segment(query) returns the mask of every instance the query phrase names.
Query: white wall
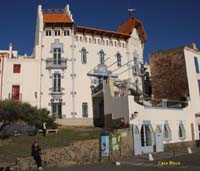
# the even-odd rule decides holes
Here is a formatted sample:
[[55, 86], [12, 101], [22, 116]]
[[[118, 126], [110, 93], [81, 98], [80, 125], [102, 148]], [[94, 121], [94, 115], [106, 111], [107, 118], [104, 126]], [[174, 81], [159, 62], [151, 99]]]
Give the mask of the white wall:
[[[20, 92], [22, 95], [22, 101], [28, 102], [33, 105], [35, 106], [38, 105], [38, 98], [35, 98], [35, 92], [37, 92], [37, 97], [38, 95], [38, 78], [39, 72], [38, 74], [39, 68], [39, 61], [35, 59], [14, 58], [14, 59], [5, 58], [4, 61], [3, 89], [3, 99], [7, 99], [10, 92], [11, 94], [12, 92], [12, 85], [20, 85]], [[21, 69], [20, 73], [13, 73], [13, 65], [15, 64], [21, 64]]]

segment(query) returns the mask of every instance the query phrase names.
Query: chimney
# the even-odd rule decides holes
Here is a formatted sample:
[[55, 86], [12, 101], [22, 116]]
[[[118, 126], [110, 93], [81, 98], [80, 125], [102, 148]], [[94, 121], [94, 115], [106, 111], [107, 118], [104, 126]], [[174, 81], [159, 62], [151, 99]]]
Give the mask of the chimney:
[[10, 43], [9, 46], [9, 58], [12, 58], [12, 43]]
[[72, 14], [70, 10], [69, 4], [68, 3], [64, 9], [64, 13], [67, 15], [68, 15], [69, 18], [73, 21], [74, 21], [73, 18]]
[[197, 44], [193, 42], [192, 45], [192, 49], [197, 50], [198, 50], [198, 49], [196, 45]]

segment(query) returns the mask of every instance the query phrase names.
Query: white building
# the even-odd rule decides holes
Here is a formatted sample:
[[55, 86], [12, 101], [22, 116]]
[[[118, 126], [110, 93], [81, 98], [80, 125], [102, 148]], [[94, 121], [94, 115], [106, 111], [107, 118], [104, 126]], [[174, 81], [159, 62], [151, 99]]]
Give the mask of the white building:
[[199, 139], [199, 132], [198, 127], [200, 123], [199, 119], [196, 119], [200, 111], [198, 107], [200, 101], [198, 80], [200, 79], [194, 68], [194, 62], [192, 59], [194, 56], [200, 59], [200, 52], [188, 47], [184, 47], [184, 57], [186, 66], [190, 99], [187, 104], [182, 106], [182, 103], [176, 103], [171, 109], [167, 104], [167, 100], [162, 100], [155, 102], [156, 99], [144, 99], [144, 69], [143, 56], [144, 44], [147, 39], [142, 22], [135, 18], [131, 18], [120, 25], [117, 31], [110, 31], [76, 25], [68, 5], [63, 9], [43, 9], [39, 4], [37, 15], [37, 21], [35, 37], [35, 47], [32, 57], [21, 57], [11, 48], [7, 51], [0, 51], [0, 56], [1, 60], [0, 65], [0, 78], [1, 99], [11, 98], [28, 102], [33, 105], [39, 107], [47, 108], [50, 112], [52, 116], [56, 116], [58, 123], [65, 125], [85, 125], [108, 126], [108, 122], [111, 123], [118, 119], [124, 119], [125, 123], [133, 125], [134, 129], [134, 140], [135, 154], [139, 154], [143, 152], [152, 152], [154, 144], [156, 147], [156, 151], [163, 151], [163, 145], [178, 142], [187, 142]]
[[[138, 87], [142, 85], [140, 77], [131, 75], [131, 70], [125, 71], [135, 63], [143, 63], [143, 48], [146, 37], [142, 23], [138, 20], [134, 18], [129, 19], [119, 27], [118, 31], [113, 31], [103, 30], [82, 26], [77, 26], [73, 19], [71, 12], [68, 5], [63, 9], [43, 9], [40, 4], [38, 7], [34, 52], [32, 57], [14, 57], [10, 56], [4, 59], [4, 71], [2, 75], [2, 99], [9, 98], [11, 94], [16, 92], [20, 95], [19, 99], [30, 103], [39, 107], [46, 107], [51, 113], [51, 115], [55, 115], [60, 123], [65, 124], [85, 124], [93, 125], [93, 115], [91, 85], [91, 77], [87, 76], [88, 72], [95, 68], [99, 63], [101, 68], [107, 67], [116, 74], [120, 74], [119, 78], [128, 79], [133, 82], [135, 81]], [[17, 64], [20, 69], [19, 73], [14, 73], [14, 68]], [[98, 84], [98, 80], [93, 79], [92, 82]], [[135, 70], [140, 69], [135, 67]]]

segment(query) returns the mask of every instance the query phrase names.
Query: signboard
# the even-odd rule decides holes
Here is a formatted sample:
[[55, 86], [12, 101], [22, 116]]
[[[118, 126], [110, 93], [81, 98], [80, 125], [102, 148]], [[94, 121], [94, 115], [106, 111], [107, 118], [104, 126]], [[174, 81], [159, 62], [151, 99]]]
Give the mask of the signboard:
[[121, 151], [121, 135], [119, 134], [112, 134], [112, 150], [115, 151]]
[[101, 132], [100, 145], [100, 153], [101, 157], [109, 157], [110, 153], [109, 144], [109, 134], [106, 132], [102, 133]]

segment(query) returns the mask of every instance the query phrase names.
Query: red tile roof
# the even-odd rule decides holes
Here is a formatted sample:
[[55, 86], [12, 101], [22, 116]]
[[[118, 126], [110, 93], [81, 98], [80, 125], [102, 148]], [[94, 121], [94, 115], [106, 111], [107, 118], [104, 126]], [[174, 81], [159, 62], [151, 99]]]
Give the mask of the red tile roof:
[[88, 27], [82, 26], [77, 26], [76, 28], [76, 32], [88, 33], [96, 35], [105, 36], [111, 37], [122, 38], [127, 39], [131, 36], [129, 34], [116, 32], [115, 31], [105, 30]]
[[122, 33], [131, 34], [134, 28], [136, 28], [139, 34], [140, 40], [141, 38], [142, 43], [145, 43], [147, 40], [147, 36], [144, 29], [143, 23], [139, 20], [133, 17], [129, 19], [119, 26], [117, 32]]
[[44, 23], [73, 23], [73, 21], [65, 14], [48, 13], [44, 13], [46, 14], [43, 14], [43, 19]]

